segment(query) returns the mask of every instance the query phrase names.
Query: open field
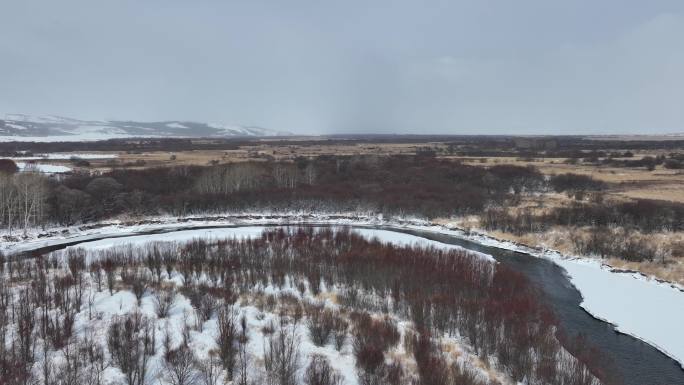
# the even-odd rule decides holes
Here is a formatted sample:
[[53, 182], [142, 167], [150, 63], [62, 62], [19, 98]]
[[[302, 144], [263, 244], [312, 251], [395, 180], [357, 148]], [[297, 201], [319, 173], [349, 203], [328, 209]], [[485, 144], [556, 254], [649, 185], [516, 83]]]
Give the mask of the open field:
[[[484, 166], [495, 164], [508, 164], [535, 167], [544, 174], [549, 176], [567, 173], [586, 175], [607, 183], [606, 194], [621, 198], [656, 199], [684, 203], [684, 170], [670, 170], [661, 166], [652, 171], [641, 168], [628, 168], [586, 164], [565, 164], [562, 159], [552, 158], [528, 160], [523, 160], [512, 157], [501, 157], [491, 158], [484, 162], [480, 158], [466, 157], [450, 157], [471, 165]], [[657, 153], [649, 152], [635, 155], [635, 157], [654, 156], [661, 155]]]
[[[301, 157], [310, 158], [320, 156], [374, 156], [411, 155], [432, 150], [435, 156], [475, 166], [486, 167], [505, 164], [534, 167], [547, 176], [569, 173], [585, 175], [606, 183], [605, 195], [618, 199], [653, 199], [684, 203], [684, 169], [668, 169], [659, 164], [652, 170], [642, 167], [619, 167], [580, 161], [569, 164], [565, 158], [549, 150], [541, 151], [502, 144], [497, 140], [490, 142], [482, 142], [472, 139], [427, 138], [396, 137], [390, 138], [331, 140], [316, 138], [294, 138], [290, 140], [261, 140], [237, 142], [233, 141], [214, 143], [210, 140], [205, 141], [193, 140], [190, 149], [170, 150], [159, 150], [142, 145], [140, 150], [122, 151], [86, 151], [90, 154], [101, 154], [105, 159], [89, 159], [87, 166], [77, 165], [67, 158], [38, 160], [34, 163], [66, 166], [78, 171], [106, 171], [115, 167], [140, 168], [222, 164], [250, 161], [288, 161]], [[611, 140], [610, 145], [605, 145], [605, 151], [616, 152], [631, 151], [631, 158], [610, 158], [622, 161], [656, 157], [684, 151], [684, 146], [677, 147], [680, 137], [625, 136], [621, 137], [608, 137], [567, 146], [577, 151], [595, 151], [596, 147], [603, 148], [603, 142]], [[482, 156], [470, 156], [473, 150], [488, 153]], [[637, 147], [635, 141], [644, 144]]]

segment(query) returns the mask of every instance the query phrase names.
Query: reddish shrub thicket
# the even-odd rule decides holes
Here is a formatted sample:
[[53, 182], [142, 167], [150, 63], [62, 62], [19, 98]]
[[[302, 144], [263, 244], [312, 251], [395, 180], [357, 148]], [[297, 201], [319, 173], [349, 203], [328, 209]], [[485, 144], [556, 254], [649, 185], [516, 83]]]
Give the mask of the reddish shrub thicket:
[[[278, 285], [296, 287], [298, 283], [306, 282], [300, 292], [309, 291], [313, 278], [322, 288], [339, 287], [345, 299], [340, 302], [341, 310], [332, 310], [315, 303], [302, 304], [295, 294], [272, 296], [264, 305], [291, 322], [305, 317], [312, 340], [321, 345], [334, 341], [338, 349], [344, 344], [350, 330], [360, 384], [396, 384], [407, 380], [401, 367], [385, 361], [386, 353], [400, 342], [401, 336], [394, 319], [412, 319], [418, 333], [407, 332], [404, 337], [405, 347], [416, 359], [421, 384], [454, 383], [471, 385], [479, 383], [467, 372], [445, 361], [439, 347], [430, 336], [459, 335], [482, 357], [493, 357], [514, 380], [538, 384], [568, 383], [593, 385], [595, 375], [608, 384], [607, 365], [584, 343], [558, 337], [558, 322], [540, 297], [540, 293], [523, 275], [463, 250], [391, 246], [347, 230], [316, 229], [307, 227], [270, 229], [256, 239], [230, 239], [211, 243], [194, 241], [181, 245], [150, 244], [131, 248], [114, 248], [93, 252], [86, 260], [96, 261], [92, 266], [82, 266], [77, 256], [68, 260], [52, 281], [45, 278], [50, 267], [60, 266], [55, 258], [6, 263], [6, 274], [30, 283], [13, 295], [0, 281], [0, 330], [13, 330], [12, 350], [0, 362], [4, 367], [18, 361], [32, 366], [37, 337], [51, 335], [52, 339], [44, 339], [57, 348], [73, 341], [73, 321], [82, 291], [79, 276], [90, 273], [95, 280], [104, 271], [111, 292], [120, 281], [129, 281], [139, 273], [151, 278], [166, 273], [169, 278], [181, 274], [187, 276], [181, 291], [190, 298], [199, 322], [217, 316], [217, 359], [232, 379], [237, 366], [238, 381], [243, 382], [247, 360], [242, 358], [247, 337], [245, 324], [237, 319], [231, 307], [237, 295], [254, 291], [255, 286]], [[116, 363], [134, 383], [146, 370], [146, 363], [155, 345], [149, 323], [137, 314], [114, 321], [108, 335], [109, 350]], [[268, 335], [269, 376], [285, 375], [290, 381], [299, 369], [298, 337], [274, 324]], [[161, 282], [151, 282], [158, 304], [158, 317], [165, 317], [173, 301], [173, 292], [165, 290]], [[570, 359], [562, 352], [564, 346], [579, 359]], [[135, 352], [132, 356], [123, 353], [131, 349]]]

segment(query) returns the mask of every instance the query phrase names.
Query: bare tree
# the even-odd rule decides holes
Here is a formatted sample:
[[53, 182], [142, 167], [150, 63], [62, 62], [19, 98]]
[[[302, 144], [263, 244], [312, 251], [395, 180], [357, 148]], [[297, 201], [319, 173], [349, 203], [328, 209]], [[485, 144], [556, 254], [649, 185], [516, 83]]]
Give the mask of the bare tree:
[[141, 271], [136, 269], [132, 272], [124, 270], [121, 275], [122, 281], [127, 285], [131, 287], [131, 289], [135, 296], [138, 304], [139, 305], [142, 298], [147, 290], [147, 287], [149, 283], [149, 278], [145, 271]]
[[103, 381], [103, 372], [110, 366], [105, 358], [104, 347], [96, 342], [94, 330], [89, 327], [85, 334], [85, 338], [81, 340], [79, 349], [85, 354], [89, 366], [84, 375], [84, 383], [88, 385], [101, 385]]
[[307, 385], [340, 385], [342, 382], [342, 378], [330, 365], [329, 361], [325, 356], [314, 354], [311, 358], [309, 365], [306, 370], [304, 377], [304, 383]]
[[67, 344], [62, 350], [64, 359], [58, 368], [56, 376], [59, 379], [60, 385], [78, 385], [83, 384], [85, 372], [85, 360], [83, 356], [85, 352], [81, 350], [77, 344]]
[[315, 304], [317, 303], [307, 304], [307, 316], [308, 314], [307, 324], [309, 335], [313, 343], [318, 346], [323, 346], [327, 344], [335, 328], [335, 316], [332, 310], [324, 308], [324, 303]]
[[211, 350], [206, 359], [196, 359], [196, 366], [197, 368], [199, 381], [201, 385], [218, 385], [220, 380], [220, 371], [221, 364], [218, 355], [217, 351]]
[[155, 306], [155, 312], [159, 318], [166, 318], [169, 314], [169, 312], [174, 302], [176, 293], [174, 289], [165, 290], [160, 288], [161, 289], [156, 290], [153, 298]]
[[112, 361], [124, 374], [128, 385], [145, 385], [148, 380], [148, 366], [149, 358], [154, 352], [154, 331], [148, 320], [138, 313], [135, 313], [123, 318], [116, 319], [110, 326], [107, 341]]
[[47, 195], [47, 183], [45, 177], [37, 173], [30, 172], [18, 174], [14, 177], [14, 181], [18, 194], [21, 217], [24, 235], [32, 224], [40, 224], [45, 210], [44, 206]]
[[200, 377], [198, 372], [196, 369], [194, 355], [188, 346], [184, 341], [178, 348], [165, 352], [163, 365], [164, 375], [163, 374], [164, 379], [172, 385], [194, 385], [198, 383]]
[[269, 385], [297, 385], [297, 374], [301, 365], [301, 356], [299, 342], [299, 337], [294, 327], [288, 328], [287, 324], [281, 320], [280, 327], [278, 331], [266, 341], [264, 355], [264, 365], [266, 370], [267, 380]]
[[111, 258], [106, 258], [101, 264], [102, 270], [104, 270], [106, 277], [107, 284], [110, 294], [113, 294], [115, 282], [117, 267], [117, 263]]
[[314, 164], [310, 162], [311, 163], [308, 163], [304, 170], [304, 180], [306, 184], [310, 185], [314, 185], [316, 182], [317, 174], [316, 169]]
[[232, 307], [226, 307], [219, 312], [218, 317], [218, 335], [216, 338], [216, 342], [218, 346], [220, 359], [222, 364], [228, 375], [228, 380], [233, 380], [235, 361], [237, 352], [236, 341], [237, 333], [236, 316]]
[[258, 187], [259, 173], [259, 168], [255, 164], [249, 163], [237, 163], [235, 164], [229, 165], [224, 174], [224, 190], [227, 193], [253, 190]]
[[294, 165], [286, 164], [288, 165], [280, 164], [276, 164], [273, 168], [273, 177], [276, 183], [276, 186], [280, 188], [290, 189], [294, 189], [296, 187], [297, 177], [297, 171]]
[[14, 178], [10, 175], [0, 174], [0, 223], [4, 223], [7, 227], [9, 235], [11, 236], [14, 225], [15, 218], [18, 213], [19, 199], [19, 195], [16, 187], [14, 183]]
[[101, 264], [97, 261], [90, 263], [89, 271], [94, 280], [97, 286], [97, 292], [103, 291], [102, 290], [102, 271]]
[[204, 172], [198, 179], [196, 183], [196, 189], [199, 193], [204, 194], [218, 194], [223, 193], [223, 169], [216, 167], [211, 167]]
[[240, 334], [238, 338], [238, 377], [237, 381], [238, 385], [249, 385], [249, 372], [250, 359], [249, 354], [247, 350], [247, 345], [249, 341], [248, 330], [247, 325], [246, 316], [243, 314], [240, 320]]
[[247, 191], [257, 188], [259, 184], [260, 176], [260, 167], [251, 163], [237, 163], [219, 167], [213, 167], [206, 170], [198, 179], [196, 183], [196, 188], [200, 193], [207, 194], [217, 194], [226, 195], [234, 192]]

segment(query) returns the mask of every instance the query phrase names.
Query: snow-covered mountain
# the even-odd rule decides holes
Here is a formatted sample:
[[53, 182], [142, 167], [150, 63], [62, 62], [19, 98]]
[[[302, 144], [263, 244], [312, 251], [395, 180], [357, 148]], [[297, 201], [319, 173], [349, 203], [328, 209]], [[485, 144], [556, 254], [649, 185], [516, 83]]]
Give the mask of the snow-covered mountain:
[[276, 131], [259, 127], [184, 121], [139, 122], [133, 121], [86, 121], [56, 116], [34, 116], [19, 114], [8, 114], [0, 119], [0, 138], [18, 140], [45, 140], [52, 139], [61, 141], [78, 140], [90, 140], [133, 137], [216, 137], [220, 138], [231, 137], [277, 136], [292, 135], [287, 132]]

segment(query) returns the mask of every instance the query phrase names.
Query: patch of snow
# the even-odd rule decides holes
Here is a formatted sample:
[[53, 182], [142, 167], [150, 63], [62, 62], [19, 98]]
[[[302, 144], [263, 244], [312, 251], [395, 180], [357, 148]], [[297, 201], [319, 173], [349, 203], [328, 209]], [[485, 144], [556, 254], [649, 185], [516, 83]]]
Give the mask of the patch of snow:
[[93, 250], [100, 249], [107, 249], [118, 246], [125, 246], [130, 245], [137, 246], [152, 242], [186, 242], [195, 239], [204, 239], [211, 240], [231, 238], [244, 239], [251, 239], [260, 237], [265, 227], [261, 226], [249, 226], [247, 227], [224, 228], [210, 229], [186, 230], [167, 233], [139, 235], [119, 238], [113, 238], [100, 240], [78, 244], [73, 247]]
[[[441, 248], [449, 250], [465, 250], [463, 247], [432, 240], [418, 236], [396, 231], [365, 228], [354, 228], [354, 231], [369, 239], [377, 239], [381, 242], [391, 244], [395, 246], [402, 247], [409, 246], [426, 248], [430, 247]], [[495, 261], [493, 257], [489, 255], [470, 250], [468, 251], [490, 261]]]
[[78, 125], [64, 130], [66, 132], [68, 132], [74, 135], [87, 135], [91, 134], [108, 135], [128, 135], [125, 130], [117, 127], [105, 125]]
[[118, 154], [114, 154], [80, 153], [49, 153], [47, 154], [37, 154], [33, 156], [27, 157], [11, 157], [6, 159], [11, 159], [16, 161], [29, 160], [68, 160], [73, 158], [84, 159], [109, 159], [118, 158]]
[[179, 123], [175, 122], [171, 122], [173, 123], [167, 123], [166, 126], [170, 128], [188, 129], [188, 127]]
[[34, 170], [38, 172], [47, 174], [62, 173], [66, 173], [72, 171], [72, 169], [68, 167], [64, 166], [57, 165], [43, 164], [39, 164], [20, 162], [15, 163], [22, 173], [23, 172], [30, 171]]
[[244, 127], [238, 125], [230, 124], [213, 123], [209, 123], [208, 126], [215, 129], [223, 131], [223, 133], [235, 134], [240, 135], [249, 135], [249, 134], [245, 129]]
[[125, 134], [109, 133], [92, 132], [88, 133], [70, 134], [66, 133], [63, 135], [41, 136], [0, 136], [0, 142], [38, 142], [42, 143], [63, 142], [97, 141], [112, 139], [120, 139], [138, 137], [160, 137], [155, 135], [148, 135], [140, 136]]
[[24, 122], [47, 123], [59, 124], [68, 123], [72, 123], [75, 121], [72, 119], [55, 116], [50, 115], [46, 116], [40, 116], [24, 114], [5, 114], [4, 117], [5, 120], [10, 120]]
[[[73, 247], [93, 250], [132, 245], [137, 246], [152, 242], [184, 242], [196, 239], [205, 239], [212, 240], [232, 238], [243, 239], [250, 239], [259, 238], [266, 226], [245, 226], [241, 227], [183, 230], [165, 233], [138, 235], [116, 238], [103, 239], [79, 244]], [[448, 244], [405, 233], [387, 230], [363, 228], [353, 228], [354, 232], [358, 233], [368, 239], [374, 239], [397, 246], [433, 247], [438, 248], [464, 250], [460, 246]], [[490, 256], [482, 253], [472, 252], [490, 260], [494, 259]]]
[[27, 128], [23, 126], [12, 123], [7, 123], [6, 121], [5, 125], [18, 130], [26, 130]]
[[215, 134], [219, 136], [224, 135], [251, 136], [284, 136], [291, 135], [291, 133], [262, 128], [260, 127], [244, 126], [233, 124], [213, 123], [209, 123], [208, 126], [221, 131]]

